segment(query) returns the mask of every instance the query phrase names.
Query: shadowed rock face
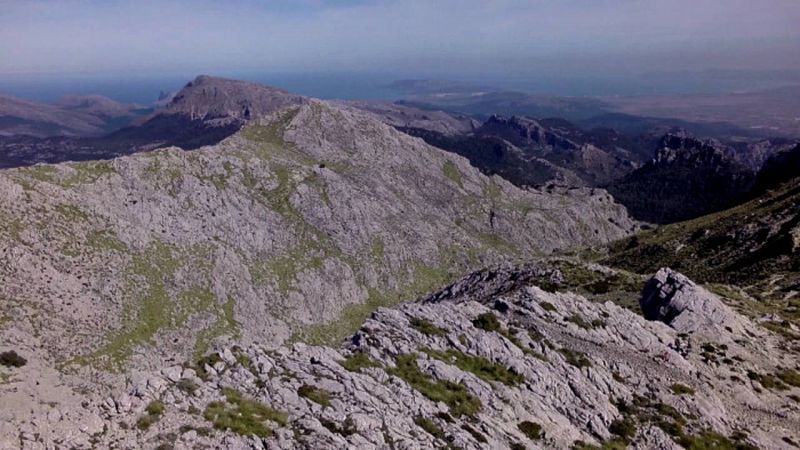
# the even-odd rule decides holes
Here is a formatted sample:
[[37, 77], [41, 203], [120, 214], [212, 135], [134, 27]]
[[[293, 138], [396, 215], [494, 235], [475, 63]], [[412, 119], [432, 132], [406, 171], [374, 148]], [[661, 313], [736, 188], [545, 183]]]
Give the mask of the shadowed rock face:
[[727, 306], [717, 297], [700, 287], [684, 276], [669, 269], [661, 269], [647, 283], [642, 293], [640, 304], [645, 319], [662, 321], [677, 331], [685, 333], [705, 333], [712, 334], [726, 332], [741, 335], [746, 332], [745, 327], [735, 312]]
[[754, 172], [734, 161], [732, 150], [713, 140], [702, 141], [684, 134], [668, 134], [663, 137], [653, 160], [608, 187], [609, 191], [638, 219], [655, 223], [669, 223], [689, 219], [730, 207], [745, 200], [751, 190], [755, 176]]

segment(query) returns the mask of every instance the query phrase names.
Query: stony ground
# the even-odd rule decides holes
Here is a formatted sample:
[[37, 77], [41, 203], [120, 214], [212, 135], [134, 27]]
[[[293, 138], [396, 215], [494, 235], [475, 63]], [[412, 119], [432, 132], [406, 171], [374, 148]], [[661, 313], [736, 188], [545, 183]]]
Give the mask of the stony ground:
[[[104, 399], [90, 399], [79, 408], [56, 409], [26, 426], [7, 444], [32, 448], [227, 448], [231, 449], [456, 448], [623, 448], [656, 449], [691, 448], [790, 449], [798, 443], [800, 378], [797, 356], [783, 352], [780, 338], [739, 315], [712, 294], [675, 272], [663, 270], [647, 283], [641, 303], [651, 320], [614, 304], [593, 302], [575, 294], [553, 292], [563, 285], [561, 272], [542, 266], [528, 266], [477, 272], [427, 299], [377, 311], [343, 346], [331, 347], [296, 344], [271, 350], [256, 346], [226, 348], [196, 361], [129, 375], [126, 388]], [[77, 428], [74, 418], [84, 415]]]

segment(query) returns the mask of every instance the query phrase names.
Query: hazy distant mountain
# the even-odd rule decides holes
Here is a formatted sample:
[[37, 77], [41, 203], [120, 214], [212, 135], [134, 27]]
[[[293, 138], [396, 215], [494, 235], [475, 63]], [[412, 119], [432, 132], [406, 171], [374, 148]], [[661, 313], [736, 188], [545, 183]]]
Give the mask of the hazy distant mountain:
[[62, 136], [99, 136], [126, 125], [150, 111], [145, 108], [131, 104], [123, 104], [102, 96], [69, 96], [54, 104], [39, 103], [0, 95], [0, 136], [17, 136], [21, 135], [39, 137]]
[[401, 104], [383, 101], [345, 101], [340, 103], [374, 114], [380, 121], [397, 128], [411, 128], [431, 131], [448, 136], [472, 132], [480, 126], [480, 122], [468, 116], [448, 113], [440, 111], [420, 109]]
[[717, 141], [696, 139], [685, 132], [668, 133], [662, 138], [654, 158], [642, 167], [632, 172], [620, 180], [611, 184], [609, 189], [617, 200], [626, 206], [637, 219], [656, 223], [668, 223], [689, 219], [730, 207], [746, 199], [755, 180], [755, 172], [735, 160], [733, 150]]

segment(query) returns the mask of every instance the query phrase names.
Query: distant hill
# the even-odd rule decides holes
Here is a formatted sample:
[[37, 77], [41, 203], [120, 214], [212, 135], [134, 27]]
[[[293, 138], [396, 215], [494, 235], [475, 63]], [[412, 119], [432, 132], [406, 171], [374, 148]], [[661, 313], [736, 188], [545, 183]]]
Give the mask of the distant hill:
[[150, 110], [141, 106], [132, 104], [123, 104], [102, 96], [69, 96], [54, 104], [39, 103], [0, 95], [0, 136], [17, 136], [48, 137], [59, 136], [80, 137], [99, 136], [132, 123], [136, 119], [150, 112]]

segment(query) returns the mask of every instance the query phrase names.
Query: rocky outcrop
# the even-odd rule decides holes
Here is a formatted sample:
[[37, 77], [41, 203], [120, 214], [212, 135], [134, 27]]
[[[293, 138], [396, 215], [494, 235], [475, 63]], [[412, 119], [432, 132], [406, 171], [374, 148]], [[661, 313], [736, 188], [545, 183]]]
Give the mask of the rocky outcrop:
[[[797, 385], [773, 384], [789, 378], [787, 368], [797, 363], [795, 355], [783, 352], [775, 335], [747, 339], [723, 329], [718, 335], [682, 331], [646, 319], [611, 303], [593, 303], [576, 294], [547, 292], [536, 285], [560, 279], [548, 266], [483, 270], [422, 301], [376, 311], [343, 345], [331, 347], [297, 344], [266, 350], [258, 345], [226, 348], [189, 364], [176, 363], [130, 376], [126, 384], [106, 397], [90, 396], [82, 402], [52, 408], [46, 419], [22, 424], [18, 434], [8, 436], [6, 443], [28, 449], [46, 446], [138, 448], [315, 449], [365, 448], [571, 448], [589, 445], [657, 449], [720, 447], [788, 449], [800, 424], [800, 413], [791, 397], [799, 391]], [[693, 289], [689, 281], [673, 274], [671, 280]], [[709, 303], [721, 302], [709, 293]]]
[[740, 316], [718, 298], [683, 275], [664, 267], [656, 273], [645, 285], [640, 302], [643, 314], [646, 319], [662, 321], [677, 331], [684, 333], [707, 333], [713, 335], [725, 335], [726, 330], [729, 334], [742, 335], [746, 334], [754, 335], [753, 330], [746, 327]]

